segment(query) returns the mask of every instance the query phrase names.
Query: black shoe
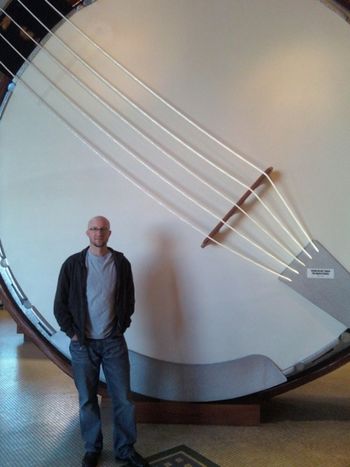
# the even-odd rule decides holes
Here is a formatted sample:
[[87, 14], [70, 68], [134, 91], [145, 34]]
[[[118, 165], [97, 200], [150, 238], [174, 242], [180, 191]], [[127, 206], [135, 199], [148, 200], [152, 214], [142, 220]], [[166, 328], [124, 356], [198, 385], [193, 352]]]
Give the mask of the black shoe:
[[116, 457], [116, 460], [127, 462], [128, 462], [128, 466], [133, 467], [150, 467], [150, 465], [140, 454], [135, 451], [132, 451], [128, 456], [121, 458]]
[[98, 460], [100, 456], [100, 452], [86, 452], [83, 458], [82, 463], [82, 467], [96, 467], [98, 464]]

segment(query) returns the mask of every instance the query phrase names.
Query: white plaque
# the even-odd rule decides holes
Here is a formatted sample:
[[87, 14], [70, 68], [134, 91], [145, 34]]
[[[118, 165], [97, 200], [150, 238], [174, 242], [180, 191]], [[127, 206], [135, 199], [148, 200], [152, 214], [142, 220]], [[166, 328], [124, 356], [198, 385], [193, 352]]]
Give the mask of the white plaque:
[[307, 278], [316, 279], [334, 279], [334, 269], [332, 268], [307, 268]]

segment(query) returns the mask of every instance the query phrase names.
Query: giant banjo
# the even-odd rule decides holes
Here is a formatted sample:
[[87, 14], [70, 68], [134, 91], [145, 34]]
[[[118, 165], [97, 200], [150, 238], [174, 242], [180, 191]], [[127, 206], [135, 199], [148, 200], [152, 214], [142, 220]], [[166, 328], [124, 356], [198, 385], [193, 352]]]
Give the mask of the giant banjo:
[[[133, 265], [137, 305], [132, 325], [126, 334], [132, 362], [132, 390], [147, 396], [174, 401], [204, 401], [225, 400], [264, 392], [283, 385], [340, 354], [348, 355], [350, 319], [350, 262], [348, 201], [349, 197], [349, 135], [346, 131], [350, 105], [347, 87], [350, 77], [348, 45], [350, 30], [347, 24], [318, 2], [246, 2], [242, 0], [214, 2], [100, 0], [61, 21], [41, 42], [37, 41], [34, 55], [23, 58], [22, 72], [13, 75], [12, 95], [0, 123], [1, 179], [1, 275], [4, 288], [43, 341], [69, 360], [68, 339], [59, 331], [51, 311], [59, 267], [67, 256], [85, 247], [86, 220], [99, 213], [111, 219], [111, 246], [124, 252]], [[12, 17], [8, 18], [25, 34], [26, 30]], [[35, 16], [21, 0], [15, 0]], [[20, 53], [9, 40], [14, 53]]]

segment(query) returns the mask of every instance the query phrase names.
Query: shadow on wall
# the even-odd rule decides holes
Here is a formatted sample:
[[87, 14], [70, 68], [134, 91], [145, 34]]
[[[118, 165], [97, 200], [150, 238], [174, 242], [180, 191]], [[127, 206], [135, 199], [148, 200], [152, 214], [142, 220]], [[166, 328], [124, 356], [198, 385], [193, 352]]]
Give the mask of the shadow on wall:
[[[144, 260], [141, 272], [141, 281], [138, 281], [137, 287], [139, 302], [142, 306], [141, 313], [143, 317], [142, 330], [145, 340], [149, 345], [147, 354], [156, 358], [167, 361], [175, 361], [184, 360], [184, 356], [187, 352], [189, 342], [186, 342], [186, 335], [185, 322], [183, 314], [181, 296], [181, 287], [179, 281], [180, 275], [177, 269], [179, 258], [175, 255], [178, 243], [170, 232], [159, 230], [150, 236], [149, 241], [148, 257]], [[157, 393], [157, 384], [161, 385], [164, 379], [170, 375], [157, 374], [157, 381], [145, 382], [145, 387], [153, 387], [153, 393]], [[174, 385], [182, 385], [183, 381], [177, 381]]]
[[[169, 232], [159, 231], [150, 236], [149, 242], [149, 256], [145, 259], [141, 273], [141, 281], [137, 285], [144, 318], [143, 329], [146, 335], [147, 339], [151, 344], [150, 352], [154, 355], [162, 355], [164, 348], [169, 349], [168, 346], [172, 345], [177, 341], [179, 336], [185, 333], [184, 327], [183, 312], [181, 306], [179, 283], [179, 276], [176, 269], [177, 258], [175, 257], [175, 253], [177, 242]], [[172, 336], [173, 342], [168, 341], [168, 336]]]

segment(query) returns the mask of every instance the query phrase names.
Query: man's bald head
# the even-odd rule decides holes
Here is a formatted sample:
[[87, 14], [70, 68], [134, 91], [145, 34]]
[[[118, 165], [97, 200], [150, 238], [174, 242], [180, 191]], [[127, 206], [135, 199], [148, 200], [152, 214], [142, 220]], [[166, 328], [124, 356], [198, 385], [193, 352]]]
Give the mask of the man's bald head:
[[89, 220], [88, 225], [88, 229], [94, 226], [95, 226], [96, 223], [103, 223], [106, 228], [107, 226], [109, 231], [110, 229], [110, 223], [108, 219], [106, 217], [102, 216], [98, 215], [100, 216], [96, 216]]
[[94, 216], [88, 223], [88, 227], [86, 233], [90, 241], [90, 251], [92, 251], [96, 254], [103, 254], [107, 252], [107, 245], [109, 238], [111, 234], [110, 227], [110, 222], [106, 217], [102, 216]]

